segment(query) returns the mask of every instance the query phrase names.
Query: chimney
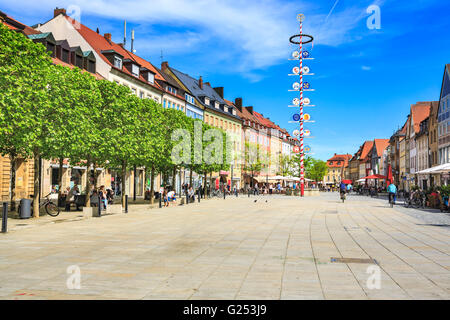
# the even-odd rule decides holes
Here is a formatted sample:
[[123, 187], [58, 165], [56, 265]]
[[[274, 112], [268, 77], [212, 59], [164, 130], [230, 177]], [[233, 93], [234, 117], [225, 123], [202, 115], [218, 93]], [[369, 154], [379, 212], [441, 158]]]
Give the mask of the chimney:
[[104, 37], [107, 41], [111, 43], [111, 33], [106, 33], [105, 32]]
[[201, 75], [198, 82], [199, 82], [199, 85], [200, 89], [203, 89], [203, 80]]
[[161, 63], [161, 70], [165, 72], [167, 70], [169, 66], [167, 61], [165, 61]]
[[240, 107], [242, 107], [242, 98], [236, 98], [235, 101], [235, 106]]
[[215, 87], [214, 89], [219, 96], [223, 99], [224, 99], [224, 87]]
[[253, 106], [248, 106], [244, 108], [248, 109], [246, 110], [249, 112], [252, 114], [253, 114]]
[[205, 82], [205, 85], [211, 86], [209, 82]]
[[135, 52], [134, 47], [134, 30], [132, 30], [131, 37], [131, 52], [133, 53]]
[[60, 8], [56, 7], [54, 10], [54, 17], [55, 17], [62, 13], [64, 15], [66, 15], [66, 9], [62, 8]]
[[99, 34], [99, 28], [97, 26], [96, 33]]

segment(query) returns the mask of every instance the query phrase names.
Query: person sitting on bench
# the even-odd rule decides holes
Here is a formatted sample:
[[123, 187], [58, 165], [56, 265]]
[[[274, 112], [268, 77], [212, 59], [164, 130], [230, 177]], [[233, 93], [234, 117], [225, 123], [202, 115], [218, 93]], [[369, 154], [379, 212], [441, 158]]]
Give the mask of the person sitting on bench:
[[66, 199], [66, 211], [70, 211], [70, 207], [72, 203], [75, 204], [77, 212], [79, 209], [79, 205], [76, 200], [77, 200], [77, 197], [80, 193], [78, 188], [79, 187], [75, 185], [69, 192]]

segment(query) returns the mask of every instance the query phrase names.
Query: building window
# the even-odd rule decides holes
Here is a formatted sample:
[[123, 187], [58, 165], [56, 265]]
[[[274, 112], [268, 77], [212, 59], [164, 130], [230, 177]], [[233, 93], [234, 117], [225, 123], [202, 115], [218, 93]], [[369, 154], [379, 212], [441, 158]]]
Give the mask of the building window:
[[139, 77], [139, 67], [137, 65], [133, 64], [132, 65], [132, 74], [137, 77]]
[[122, 69], [122, 59], [116, 56], [114, 58], [114, 67], [119, 68], [117, 69]]
[[153, 84], [154, 82], [154, 74], [150, 72], [148, 72], [147, 76], [148, 76], [147, 80], [149, 80], [147, 81]]

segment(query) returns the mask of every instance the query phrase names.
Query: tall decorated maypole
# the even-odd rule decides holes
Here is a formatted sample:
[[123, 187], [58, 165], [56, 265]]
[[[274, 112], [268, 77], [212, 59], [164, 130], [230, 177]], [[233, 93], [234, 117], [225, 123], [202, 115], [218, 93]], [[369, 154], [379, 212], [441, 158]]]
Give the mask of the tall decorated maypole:
[[[309, 99], [303, 97], [303, 91], [313, 91], [310, 87], [309, 83], [303, 81], [303, 75], [311, 75], [310, 70], [307, 66], [303, 67], [303, 60], [310, 60], [309, 52], [303, 49], [303, 45], [313, 41], [313, 37], [309, 35], [303, 34], [302, 28], [305, 17], [303, 14], [298, 14], [297, 19], [299, 22], [299, 27], [300, 33], [291, 37], [289, 41], [293, 44], [299, 45], [299, 51], [294, 51], [292, 55], [292, 60], [299, 60], [299, 67], [294, 67], [293, 70], [292, 76], [299, 76], [299, 82], [295, 82], [293, 85], [293, 90], [288, 91], [299, 91], [299, 99], [295, 98], [293, 101], [293, 107], [299, 107], [300, 113], [293, 116], [294, 123], [299, 123], [300, 131], [294, 130], [294, 136], [300, 136], [300, 148], [293, 149], [295, 153], [300, 153], [300, 169], [301, 191], [301, 196], [304, 196], [305, 175], [304, 164], [304, 160], [305, 150], [308, 154], [310, 150], [309, 146], [304, 146], [305, 131], [304, 130], [304, 122], [311, 122], [309, 114], [304, 114], [303, 110], [305, 106], [309, 106]], [[306, 137], [310, 135], [309, 129], [307, 131]], [[299, 38], [298, 42], [295, 38]], [[305, 41], [302, 39], [307, 38]]]

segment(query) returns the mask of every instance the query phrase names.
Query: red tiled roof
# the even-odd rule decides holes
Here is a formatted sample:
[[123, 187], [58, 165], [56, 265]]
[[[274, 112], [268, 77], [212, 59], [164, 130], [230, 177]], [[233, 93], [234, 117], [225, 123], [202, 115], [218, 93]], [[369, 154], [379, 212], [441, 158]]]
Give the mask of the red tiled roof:
[[[57, 65], [60, 65], [65, 66], [70, 68], [72, 69], [77, 67], [73, 65], [72, 65], [61, 60], [57, 58], [53, 58], [52, 56], [52, 62]], [[105, 78], [101, 76], [101, 75], [97, 73], [94, 74], [90, 73], [98, 80], [104, 80]], [[81, 69], [84, 72], [88, 72], [87, 70]]]
[[429, 116], [430, 112], [431, 104], [433, 102], [419, 102], [411, 106], [411, 115], [414, 122], [414, 130], [417, 134], [420, 130], [420, 123]]
[[19, 31], [23, 32], [26, 35], [35, 34], [39, 34], [40, 32], [14, 19], [10, 16], [0, 11], [0, 14], [5, 17], [5, 20], [0, 19], [1, 22], [10, 29], [12, 30]]
[[[333, 157], [327, 160], [327, 166], [331, 168], [341, 168], [342, 166], [347, 167], [348, 165], [349, 160], [352, 158], [352, 155], [348, 154], [344, 154], [340, 155], [335, 154]], [[339, 165], [337, 164], [339, 161]], [[329, 163], [332, 162], [332, 164]]]
[[372, 149], [373, 145], [373, 141], [365, 141], [362, 147], [361, 155], [360, 156], [360, 160], [364, 162], [364, 161], [368, 159], [366, 159], [368, 155], [370, 150]]
[[[122, 66], [122, 69], [118, 69], [103, 55], [102, 51], [113, 50], [124, 57], [124, 59], [129, 59], [146, 68], [155, 73], [155, 79], [165, 81], [163, 77], [156, 69], [151, 63], [128, 51], [118, 44], [112, 41], [109, 41], [103, 36], [94, 31], [80, 23], [79, 24], [80, 27], [76, 29], [80, 34], [90, 45], [105, 62], [113, 68], [122, 72], [132, 77], [136, 78], [145, 83], [162, 91], [167, 92], [156, 83], [152, 84], [145, 80], [142, 74], [138, 78], [132, 75], [130, 71], [126, 69], [126, 67]], [[74, 23], [74, 20], [68, 16], [65, 16], [69, 22]]]
[[377, 153], [378, 157], [381, 157], [383, 153], [383, 152], [389, 145], [389, 139], [376, 139], [374, 140]]

